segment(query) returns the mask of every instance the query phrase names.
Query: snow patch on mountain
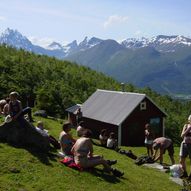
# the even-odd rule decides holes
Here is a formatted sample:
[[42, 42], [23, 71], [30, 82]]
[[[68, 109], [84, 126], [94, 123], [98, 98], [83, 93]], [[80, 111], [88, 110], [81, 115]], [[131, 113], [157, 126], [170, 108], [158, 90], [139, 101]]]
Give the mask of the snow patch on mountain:
[[98, 39], [100, 38], [93, 37], [90, 39], [88, 39], [87, 35], [82, 42], [80, 42], [78, 47], [79, 51], [83, 51], [87, 49], [91, 48], [97, 45], [103, 41], [104, 40]]
[[[61, 43], [53, 41], [44, 47], [38, 45], [38, 46], [31, 42], [28, 38], [24, 36], [16, 30], [14, 30], [7, 28], [0, 36], [0, 44], [6, 44], [13, 47], [20, 49], [20, 48], [33, 52], [40, 54], [45, 54], [50, 56], [54, 56], [58, 58], [63, 58], [69, 55], [77, 52], [84, 51], [98, 45], [103, 41], [107, 43], [107, 40], [103, 40], [95, 37], [89, 38], [87, 36], [78, 44], [76, 40], [72, 41], [72, 42], [65, 45], [62, 45]], [[121, 45], [126, 48], [132, 49], [136, 49], [146, 47], [152, 47], [161, 52], [166, 52], [166, 53], [175, 51], [179, 48], [191, 46], [191, 39], [183, 36], [177, 35], [169, 36], [163, 35], [159, 35], [149, 39], [144, 37], [138, 39], [136, 38], [128, 38], [117, 43]]]
[[167, 52], [172, 52], [176, 51], [173, 49], [179, 46], [191, 46], [191, 39], [188, 38], [183, 36], [178, 35], [170, 36], [160, 35], [158, 36], [152, 37], [151, 39], [142, 37], [141, 39], [132, 38], [128, 38], [122, 41], [121, 44], [122, 45], [127, 48], [134, 49], [146, 47], [148, 46], [156, 48], [158, 51]]
[[27, 50], [30, 51], [32, 50], [32, 43], [24, 36], [16, 30], [13, 30], [8, 28], [1, 34], [0, 39], [0, 44], [6, 44], [10, 46], [12, 46], [18, 48], [22, 48]]

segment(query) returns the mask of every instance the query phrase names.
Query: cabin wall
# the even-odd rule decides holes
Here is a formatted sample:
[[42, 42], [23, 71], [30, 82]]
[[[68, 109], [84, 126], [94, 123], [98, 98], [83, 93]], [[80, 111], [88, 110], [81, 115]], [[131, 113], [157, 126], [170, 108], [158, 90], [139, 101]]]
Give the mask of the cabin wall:
[[122, 124], [122, 145], [131, 146], [143, 146], [145, 137], [144, 135], [145, 125], [146, 123], [150, 123], [155, 133], [155, 137], [158, 137], [163, 135], [163, 120], [164, 114], [151, 102], [147, 99], [143, 100], [146, 102], [146, 108], [145, 110], [141, 110], [140, 107], [140, 103], [135, 109]]
[[113, 132], [116, 134], [116, 139], [118, 136], [118, 126], [107, 123], [106, 123], [99, 121], [83, 117], [83, 120], [85, 124], [85, 127], [91, 130], [93, 134], [93, 138], [99, 139], [99, 136], [102, 129], [107, 129], [108, 131], [108, 133]]

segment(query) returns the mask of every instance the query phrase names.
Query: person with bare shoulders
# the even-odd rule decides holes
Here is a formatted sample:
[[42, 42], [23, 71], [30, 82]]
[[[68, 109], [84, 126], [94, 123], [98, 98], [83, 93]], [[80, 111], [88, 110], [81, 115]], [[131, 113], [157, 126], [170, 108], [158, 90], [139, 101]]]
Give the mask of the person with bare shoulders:
[[63, 125], [63, 130], [60, 134], [59, 138], [61, 149], [61, 151], [65, 157], [66, 156], [72, 155], [71, 150], [73, 145], [76, 141], [72, 136], [70, 133], [71, 129], [71, 125], [72, 126], [69, 122], [65, 122]]
[[[153, 142], [153, 146], [154, 152], [153, 157], [154, 161], [160, 160], [160, 164], [163, 164], [163, 154], [165, 154], [165, 151], [168, 150], [168, 153], [171, 160], [172, 165], [175, 164], [174, 155], [174, 148], [172, 140], [168, 138], [163, 137], [160, 137], [156, 138]], [[159, 150], [159, 154], [157, 156], [157, 154]]]
[[78, 138], [79, 137], [81, 137], [83, 133], [83, 132], [85, 129], [84, 122], [82, 121], [80, 121], [78, 125], [76, 130]]
[[187, 177], [190, 179], [191, 179], [191, 175], [190, 173], [189, 177], [188, 176], [187, 170], [186, 167], [186, 159], [188, 155], [191, 163], [191, 114], [188, 118], [188, 122], [184, 125], [181, 133], [181, 136], [183, 140], [181, 144], [180, 151], [180, 163], [182, 166], [184, 172], [181, 178], [183, 178]]
[[83, 131], [83, 136], [78, 139], [72, 148], [72, 152], [74, 155], [74, 159], [75, 163], [79, 165], [83, 168], [90, 168], [94, 167], [98, 165], [103, 165], [105, 171], [109, 173], [112, 172], [115, 176], [119, 177], [123, 176], [124, 173], [123, 173], [116, 169], [111, 168], [110, 164], [111, 165], [114, 164], [118, 161], [108, 161], [103, 158], [103, 157], [96, 155], [93, 154], [93, 146], [91, 138], [90, 138], [92, 133], [91, 132], [89, 129], [87, 129]]

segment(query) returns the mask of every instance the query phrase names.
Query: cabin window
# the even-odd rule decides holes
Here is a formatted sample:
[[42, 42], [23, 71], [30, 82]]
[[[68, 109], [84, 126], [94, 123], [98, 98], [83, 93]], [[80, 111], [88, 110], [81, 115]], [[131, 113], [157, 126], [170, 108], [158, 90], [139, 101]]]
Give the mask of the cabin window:
[[157, 137], [158, 137], [162, 135], [161, 129], [162, 131], [161, 127], [160, 129], [161, 119], [158, 117], [154, 118], [150, 118], [150, 124], [154, 132], [156, 138]]
[[142, 102], [140, 104], [140, 110], [146, 110], [146, 101]]

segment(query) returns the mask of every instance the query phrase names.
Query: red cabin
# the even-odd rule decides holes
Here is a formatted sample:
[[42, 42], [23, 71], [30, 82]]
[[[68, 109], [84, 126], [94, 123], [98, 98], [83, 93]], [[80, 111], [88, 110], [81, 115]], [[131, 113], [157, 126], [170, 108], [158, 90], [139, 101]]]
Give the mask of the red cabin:
[[102, 129], [106, 129], [110, 132], [115, 132], [118, 139], [118, 145], [131, 146], [140, 146], [144, 145], [144, 129], [146, 123], [150, 123], [152, 127], [156, 137], [164, 136], [164, 119], [166, 115], [149, 97], [144, 94], [137, 93], [114, 91], [102, 90], [98, 90], [94, 93], [83, 103], [81, 107], [83, 116], [83, 120], [87, 128], [91, 129], [94, 135], [94, 137], [98, 138], [99, 134]]

